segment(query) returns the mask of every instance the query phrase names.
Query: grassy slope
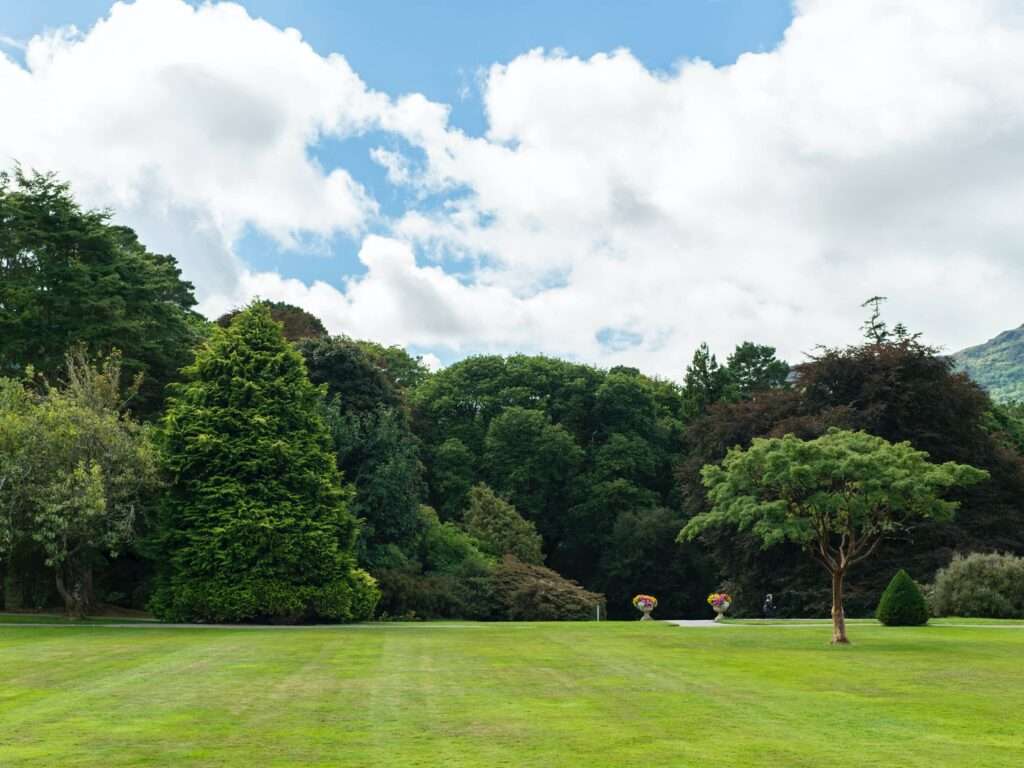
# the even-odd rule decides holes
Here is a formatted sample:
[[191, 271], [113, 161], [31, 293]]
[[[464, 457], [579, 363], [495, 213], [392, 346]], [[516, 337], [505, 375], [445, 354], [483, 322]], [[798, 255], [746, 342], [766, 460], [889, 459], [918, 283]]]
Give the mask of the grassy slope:
[[389, 625], [291, 630], [173, 629], [72, 627], [0, 627], [0, 766], [446, 766], [823, 766], [1018, 766], [1024, 764], [1024, 671], [1024, 629], [852, 627], [853, 647], [830, 648], [827, 626], [690, 629], [638, 622], [593, 624]]
[[993, 398], [998, 401], [1024, 400], [1024, 325], [1016, 329], [1007, 331], [984, 343], [955, 353], [953, 357], [959, 367], [966, 371], [976, 382], [989, 391]]

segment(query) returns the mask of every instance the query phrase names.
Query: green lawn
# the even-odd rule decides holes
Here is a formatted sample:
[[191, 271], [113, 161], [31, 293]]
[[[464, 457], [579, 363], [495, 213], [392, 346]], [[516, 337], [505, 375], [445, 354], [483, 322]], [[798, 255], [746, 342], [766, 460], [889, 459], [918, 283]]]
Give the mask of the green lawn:
[[615, 766], [773, 766], [902, 766], [1024, 766], [1024, 628], [952, 626], [898, 629], [858, 623], [851, 626], [852, 647], [831, 648], [827, 626], [742, 626], [685, 630], [656, 622], [594, 624], [391, 624], [299, 629], [198, 629], [0, 626], [0, 766], [368, 766], [394, 768], [405, 766]]

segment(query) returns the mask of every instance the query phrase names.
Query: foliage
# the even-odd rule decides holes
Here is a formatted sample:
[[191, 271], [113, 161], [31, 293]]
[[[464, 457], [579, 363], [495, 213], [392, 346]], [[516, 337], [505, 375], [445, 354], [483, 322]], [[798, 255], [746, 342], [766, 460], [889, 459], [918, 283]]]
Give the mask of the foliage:
[[805, 441], [790, 435], [783, 438], [755, 438], [749, 449], [732, 448], [721, 465], [707, 465], [702, 472], [712, 509], [689, 520], [679, 536], [692, 540], [707, 529], [723, 527], [752, 532], [766, 548], [787, 541], [799, 546], [831, 574], [833, 587], [834, 642], [846, 642], [843, 603], [843, 581], [850, 568], [873, 554], [884, 538], [900, 532], [922, 519], [950, 519], [959, 503], [941, 498], [948, 490], [974, 484], [988, 477], [987, 472], [956, 463], [931, 464], [926, 454], [907, 443], [894, 444], [866, 433], [831, 429], [821, 438]]
[[986, 428], [991, 434], [1012, 452], [1024, 456], [1024, 402], [1007, 402], [1009, 403], [994, 404], [987, 415]]
[[132, 394], [121, 392], [121, 357], [115, 352], [97, 367], [90, 364], [80, 349], [66, 357], [68, 385], [62, 389], [47, 388], [42, 395], [32, 395], [12, 380], [0, 380], [0, 555], [11, 555], [18, 544], [36, 546], [55, 575], [55, 583], [69, 615], [81, 616], [94, 607], [93, 571], [106, 555], [115, 556], [135, 538], [141, 509], [157, 486], [156, 463], [147, 431], [123, 412], [124, 400]]
[[[297, 306], [283, 302], [276, 301], [272, 302], [264, 302], [268, 308], [273, 319], [277, 322], [282, 324], [285, 338], [293, 342], [305, 339], [315, 339], [327, 337], [328, 333], [326, 328], [318, 317]], [[222, 328], [228, 328], [235, 317], [245, 310], [237, 308], [220, 316], [215, 322]]]
[[344, 411], [336, 398], [326, 407], [326, 420], [334, 442], [338, 464], [347, 480], [356, 486], [351, 510], [364, 522], [361, 540], [365, 564], [372, 569], [378, 559], [378, 549], [388, 545], [406, 546], [419, 529], [418, 509], [423, 491], [422, 472], [416, 440], [409, 430], [406, 419], [400, 411], [382, 406], [367, 412]]
[[[791, 433], [808, 440], [820, 436], [830, 427], [865, 431], [893, 442], [908, 441], [938, 462], [949, 461], [973, 465], [991, 473], [990, 482], [956, 491], [953, 498], [961, 502], [962, 512], [952, 521], [923, 521], [910, 536], [903, 535], [880, 545], [875, 557], [876, 567], [862, 573], [847, 592], [852, 612], [869, 616], [890, 575], [901, 566], [928, 579], [958, 549], [994, 548], [1024, 552], [1024, 509], [1018, 501], [1024, 496], [1024, 460], [1010, 437], [1012, 429], [994, 422], [990, 400], [967, 377], [952, 370], [952, 363], [899, 326], [891, 330], [876, 318], [878, 340], [841, 348], [823, 348], [793, 371], [793, 387], [764, 392], [749, 401], [719, 402], [685, 432], [677, 476], [683, 511], [688, 517], [704, 512], [708, 504], [700, 473], [704, 465], [721, 461], [729, 447], [748, 447], [754, 437], [779, 437]], [[784, 544], [765, 552], [754, 535], [708, 531], [701, 540], [720, 574], [740, 585], [734, 611], [758, 616], [761, 595], [773, 591], [783, 615], [816, 615], [828, 607], [831, 598], [807, 560], [797, 557], [796, 545]]]
[[327, 385], [328, 399], [340, 401], [341, 410], [348, 413], [372, 411], [381, 406], [392, 408], [398, 407], [402, 401], [398, 390], [385, 373], [365, 354], [359, 343], [344, 336], [302, 340], [297, 346], [304, 359], [311, 381], [317, 385]]
[[144, 372], [143, 385], [131, 406], [137, 412], [150, 415], [160, 406], [164, 384], [176, 378], [177, 370], [189, 360], [192, 346], [200, 335], [201, 319], [190, 310], [195, 303], [192, 285], [182, 279], [174, 257], [148, 252], [130, 228], [113, 225], [108, 212], [83, 210], [73, 198], [69, 185], [51, 174], [27, 173], [16, 167], [13, 174], [0, 173], [0, 337], [0, 373], [15, 374], [30, 367], [52, 379], [61, 374], [67, 349], [81, 342], [94, 354], [107, 354], [119, 348], [126, 380]]
[[743, 341], [729, 357], [725, 369], [728, 375], [729, 394], [732, 399], [753, 397], [756, 393], [785, 388], [790, 367], [787, 363], [776, 358], [776, 348], [766, 345], [759, 345], [749, 341]]
[[403, 392], [409, 392], [424, 382], [430, 375], [430, 371], [422, 361], [422, 357], [410, 355], [405, 349], [399, 346], [385, 346], [368, 340], [358, 340], [356, 343], [364, 354], [377, 368], [383, 372], [394, 387]]
[[953, 359], [958, 368], [966, 373], [983, 388], [987, 390], [996, 402], [1024, 401], [1024, 326], [1006, 331], [985, 343], [963, 350], [953, 355]]
[[467, 493], [481, 481], [506, 498], [541, 534], [549, 566], [593, 588], [615, 594], [613, 616], [629, 615], [631, 590], [642, 584], [672, 592], [670, 600], [677, 606], [700, 602], [691, 575], [703, 561], [672, 541], [682, 517], [671, 509], [679, 503], [671, 472], [682, 431], [682, 394], [676, 384], [644, 376], [634, 369], [619, 367], [608, 371], [545, 357], [470, 357], [430, 376], [412, 393], [414, 429], [423, 442], [430, 501], [445, 519], [458, 519], [467, 504]]
[[486, 484], [479, 484], [470, 489], [468, 505], [462, 520], [463, 527], [479, 544], [483, 551], [495, 557], [511, 554], [524, 563], [539, 565], [543, 563], [542, 540], [532, 523], [522, 518], [513, 506], [498, 496]]
[[495, 569], [492, 577], [494, 594], [505, 618], [515, 621], [589, 620], [595, 617], [598, 606], [604, 609], [605, 599], [603, 595], [587, 591], [576, 582], [566, 579], [550, 569], [542, 566], [523, 563], [511, 555], [506, 555]]
[[151, 607], [159, 617], [176, 620], [246, 621], [256, 619], [289, 622], [311, 619], [356, 620], [368, 617], [377, 598], [374, 582], [356, 569], [353, 549], [358, 525], [349, 508], [351, 492], [342, 486], [320, 406], [322, 391], [308, 380], [302, 357], [288, 343], [265, 305], [255, 304], [235, 317], [228, 329], [217, 329], [184, 372], [187, 381], [175, 388], [163, 424], [163, 463], [172, 480], [171, 492], [163, 506], [160, 547], [164, 569]]
[[711, 405], [723, 399], [728, 393], [730, 381], [728, 370], [720, 365], [706, 343], [701, 343], [686, 370], [684, 378], [683, 396], [684, 400], [684, 413], [687, 421], [691, 421], [704, 414]]
[[1024, 618], [1024, 558], [1006, 554], [973, 553], [968, 555], [956, 555], [948, 566], [937, 572], [931, 591], [931, 605], [934, 615], [1000, 618]]
[[905, 570], [901, 569], [895, 575], [882, 595], [876, 611], [876, 618], [883, 624], [890, 626], [919, 626], [927, 623], [929, 616], [928, 609], [924, 596], [918, 586]]
[[375, 573], [379, 579], [382, 591], [381, 612], [389, 616], [414, 616], [418, 618], [459, 618], [488, 619], [496, 617], [490, 578], [496, 561], [483, 550], [479, 542], [453, 522], [441, 522], [433, 508], [424, 506], [419, 509], [420, 522], [419, 533], [412, 547], [407, 547], [408, 553], [396, 547], [387, 548], [391, 558], [380, 557]]
[[698, 589], [714, 574], [711, 565], [697, 544], [679, 544], [674, 540], [685, 521], [679, 512], [665, 507], [624, 508], [616, 514], [613, 528], [599, 562], [597, 582], [607, 596], [610, 616], [622, 618], [636, 588], [658, 592], [663, 614], [677, 617], [697, 614], [704, 598]]
[[[334, 444], [338, 466], [356, 489], [351, 509], [364, 523], [359, 545], [360, 562], [376, 575], [386, 568], [393, 570], [394, 551], [401, 552], [402, 562], [414, 557], [415, 538], [422, 533], [421, 501], [425, 493], [419, 443], [411, 431], [403, 391], [369, 355], [363, 344], [342, 336], [302, 341], [297, 347], [305, 359], [311, 381], [328, 388], [324, 413]], [[408, 592], [403, 580], [390, 578], [382, 581], [384, 589], [393, 584]], [[409, 602], [385, 597], [385, 610], [394, 610], [395, 602]]]
[[484, 443], [484, 473], [492, 487], [506, 496], [526, 518], [535, 521], [540, 529], [551, 535], [559, 533], [557, 512], [569, 506], [568, 490], [582, 462], [583, 451], [564, 427], [551, 423], [548, 417], [540, 411], [514, 406], [505, 410], [491, 421]]

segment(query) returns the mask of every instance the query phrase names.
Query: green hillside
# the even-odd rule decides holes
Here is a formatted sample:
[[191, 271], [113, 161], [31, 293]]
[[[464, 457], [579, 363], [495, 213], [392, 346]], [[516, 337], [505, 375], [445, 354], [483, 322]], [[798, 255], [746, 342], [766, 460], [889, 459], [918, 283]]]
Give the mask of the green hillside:
[[1005, 331], [994, 338], [982, 344], [962, 350], [953, 355], [958, 365], [964, 370], [979, 384], [988, 390], [994, 400], [1003, 402], [1013, 400], [1024, 401], [1024, 325], [1016, 329]]

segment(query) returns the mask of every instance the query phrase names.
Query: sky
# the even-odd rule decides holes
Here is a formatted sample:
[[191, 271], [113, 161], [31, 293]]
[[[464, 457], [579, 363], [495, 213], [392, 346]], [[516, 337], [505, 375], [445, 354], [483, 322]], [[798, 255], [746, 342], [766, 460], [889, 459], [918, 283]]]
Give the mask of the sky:
[[154, 251], [174, 253], [208, 317], [259, 297], [296, 303], [322, 318], [332, 332], [406, 346], [436, 367], [475, 353], [544, 353], [606, 366], [625, 364], [678, 379], [701, 340], [723, 357], [744, 339], [771, 344], [794, 363], [817, 345], [855, 342], [869, 296], [887, 295], [886, 315], [952, 352], [1024, 323], [1024, 253], [1024, 7], [1016, 0], [665, 0], [489, 3], [449, 0], [192, 3], [181, 0], [0, 2], [0, 163], [58, 171], [86, 205], [109, 208]]

